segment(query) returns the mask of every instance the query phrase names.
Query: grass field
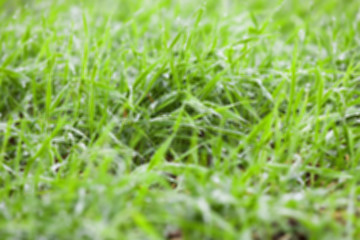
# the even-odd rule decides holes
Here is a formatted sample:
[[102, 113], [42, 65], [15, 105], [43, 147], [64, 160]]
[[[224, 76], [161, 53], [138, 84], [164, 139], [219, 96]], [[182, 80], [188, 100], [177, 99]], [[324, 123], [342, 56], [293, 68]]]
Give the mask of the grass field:
[[232, 0], [86, 0], [0, 0], [0, 239], [24, 239], [51, 240], [55, 239], [186, 240], [266, 240], [305, 240], [360, 239], [360, 23], [360, 0], [279, 1], [257, 0], [240, 1]]

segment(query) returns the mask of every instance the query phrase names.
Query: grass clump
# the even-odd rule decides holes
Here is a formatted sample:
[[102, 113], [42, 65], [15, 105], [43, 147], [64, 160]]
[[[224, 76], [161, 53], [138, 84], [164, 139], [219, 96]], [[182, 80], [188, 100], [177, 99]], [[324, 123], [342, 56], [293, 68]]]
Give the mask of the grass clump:
[[280, 239], [359, 239], [360, 223], [357, 218], [360, 213], [358, 175], [360, 154], [359, 107], [359, 80], [360, 2], [335, 0], [319, 1], [240, 1], [104, 0], [75, 1], [69, 0], [43, 1], [0, 0], [0, 235], [2, 239]]

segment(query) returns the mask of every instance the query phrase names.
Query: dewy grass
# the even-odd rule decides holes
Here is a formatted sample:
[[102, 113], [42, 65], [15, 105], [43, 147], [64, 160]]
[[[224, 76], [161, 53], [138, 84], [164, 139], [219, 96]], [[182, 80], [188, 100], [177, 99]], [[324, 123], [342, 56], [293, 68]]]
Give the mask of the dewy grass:
[[286, 1], [184, 0], [101, 0], [78, 1], [68, 0], [0, 0], [0, 239], [178, 239], [280, 239], [360, 239], [359, 173], [360, 145], [360, 0]]

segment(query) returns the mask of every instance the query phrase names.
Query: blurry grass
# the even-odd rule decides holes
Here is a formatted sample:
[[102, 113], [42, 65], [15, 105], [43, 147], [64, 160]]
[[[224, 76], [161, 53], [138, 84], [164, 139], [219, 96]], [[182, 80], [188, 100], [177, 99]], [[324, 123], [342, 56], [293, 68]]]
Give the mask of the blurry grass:
[[0, 0], [0, 239], [292, 239], [359, 239], [360, 224], [357, 219], [360, 213], [358, 176], [360, 152], [359, 110], [359, 58], [360, 2], [334, 0], [320, 1], [214, 1], [129, 0], [77, 1], [12, 1]]

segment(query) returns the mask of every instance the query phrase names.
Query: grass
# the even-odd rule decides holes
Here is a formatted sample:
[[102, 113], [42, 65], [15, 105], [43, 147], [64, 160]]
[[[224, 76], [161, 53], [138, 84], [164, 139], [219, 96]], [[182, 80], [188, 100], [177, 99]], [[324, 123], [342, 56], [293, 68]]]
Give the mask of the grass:
[[359, 167], [360, 151], [360, 10], [360, 0], [278, 1], [256, 0], [252, 1], [132, 0], [44, 1], [0, 0], [0, 239], [167, 239], [172, 240], [191, 239], [276, 239], [283, 240], [360, 239]]

